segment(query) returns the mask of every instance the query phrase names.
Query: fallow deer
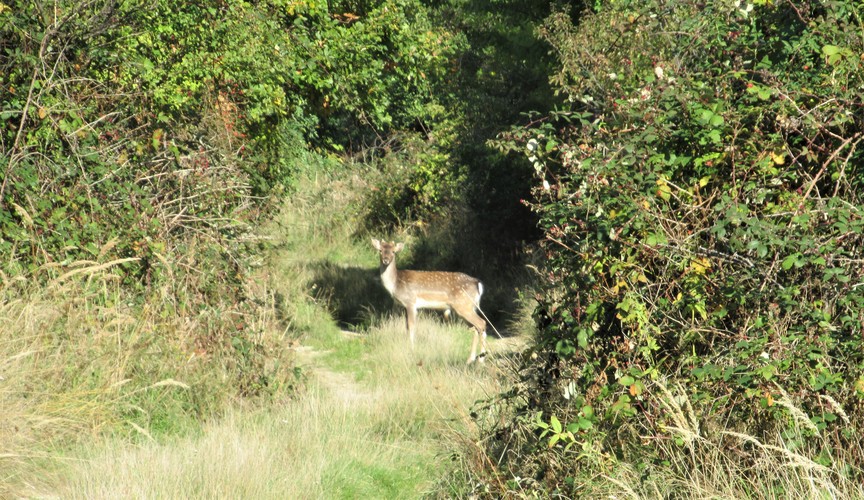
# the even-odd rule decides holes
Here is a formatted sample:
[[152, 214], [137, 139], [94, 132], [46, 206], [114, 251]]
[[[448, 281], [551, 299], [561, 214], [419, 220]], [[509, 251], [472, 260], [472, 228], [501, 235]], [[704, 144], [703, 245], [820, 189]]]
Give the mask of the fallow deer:
[[467, 363], [473, 363], [477, 358], [478, 340], [481, 344], [480, 360], [483, 361], [486, 351], [486, 322], [477, 313], [481, 296], [483, 292], [483, 285], [479, 280], [463, 273], [453, 272], [398, 270], [396, 264], [396, 253], [405, 248], [403, 243], [381, 241], [373, 238], [371, 242], [380, 255], [380, 274], [384, 286], [393, 298], [406, 308], [407, 316], [407, 327], [412, 348], [414, 344], [418, 309], [433, 309], [444, 310], [447, 314], [451, 309], [472, 325], [475, 330], [471, 353]]

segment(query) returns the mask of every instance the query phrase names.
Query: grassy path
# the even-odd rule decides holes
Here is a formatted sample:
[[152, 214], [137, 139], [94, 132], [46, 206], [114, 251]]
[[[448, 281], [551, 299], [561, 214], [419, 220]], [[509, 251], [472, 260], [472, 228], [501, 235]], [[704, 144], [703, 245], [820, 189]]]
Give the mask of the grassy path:
[[58, 479], [57, 495], [63, 498], [409, 498], [429, 496], [451, 496], [445, 476], [476, 439], [469, 412], [475, 402], [498, 393], [502, 355], [519, 341], [490, 339], [490, 360], [483, 365], [465, 366], [472, 336], [463, 322], [445, 322], [433, 313], [421, 317], [415, 351], [409, 348], [402, 310], [368, 310], [358, 332], [344, 332], [329, 313], [348, 296], [333, 285], [359, 289], [356, 310], [364, 311], [363, 300], [369, 300], [369, 287], [381, 287], [374, 281], [375, 255], [363, 242], [351, 242], [355, 224], [348, 215], [352, 188], [333, 179], [308, 179], [271, 230], [277, 251], [262, 273], [281, 300], [289, 333], [298, 343], [296, 360], [306, 377], [303, 389], [293, 398], [264, 409], [234, 408], [218, 421], [206, 424], [200, 434], [164, 442], [149, 441], [135, 446], [109, 442], [87, 449]]
[[[201, 435], [169, 442], [117, 447], [110, 444], [95, 449], [72, 469], [59, 496], [65, 498], [417, 498], [429, 495], [447, 495], [447, 484], [440, 481], [460, 449], [473, 435], [468, 414], [470, 404], [497, 391], [493, 363], [476, 369], [462, 366], [467, 335], [459, 329], [427, 318], [423, 324], [427, 333], [418, 338], [418, 345], [435, 352], [421, 363], [403, 349], [405, 342], [398, 319], [389, 319], [362, 338], [323, 339], [333, 350], [304, 349], [299, 360], [310, 376], [308, 385], [299, 398], [267, 411], [233, 411], [218, 422], [206, 426]], [[333, 370], [344, 354], [356, 352], [355, 343], [361, 343], [361, 357], [350, 371]]]

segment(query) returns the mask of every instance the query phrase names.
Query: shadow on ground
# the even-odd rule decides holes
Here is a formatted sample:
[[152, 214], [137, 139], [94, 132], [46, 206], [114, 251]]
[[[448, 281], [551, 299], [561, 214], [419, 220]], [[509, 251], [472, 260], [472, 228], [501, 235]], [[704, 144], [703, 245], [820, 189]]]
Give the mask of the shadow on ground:
[[[371, 326], [375, 320], [385, 314], [393, 312], [404, 316], [404, 309], [394, 301], [383, 286], [377, 268], [366, 268], [340, 265], [327, 261], [318, 261], [308, 265], [314, 276], [310, 286], [310, 294], [317, 300], [323, 303], [341, 328], [353, 331], [363, 330]], [[508, 306], [516, 307], [517, 298], [513, 286], [500, 289], [493, 286], [497, 280], [493, 278], [487, 281], [478, 275], [487, 287], [481, 303], [488, 320], [494, 324], [501, 336], [508, 336], [506, 325], [511, 322], [507, 311]], [[490, 327], [488, 335], [497, 335]], [[424, 310], [423, 314], [436, 314]], [[463, 321], [454, 316], [454, 321]]]
[[320, 261], [308, 264], [314, 276], [310, 286], [312, 296], [325, 304], [328, 310], [341, 327], [351, 330], [363, 329], [369, 327], [374, 319], [385, 313], [393, 310], [394, 302], [382, 285], [378, 273], [377, 269], [338, 265], [327, 261]]

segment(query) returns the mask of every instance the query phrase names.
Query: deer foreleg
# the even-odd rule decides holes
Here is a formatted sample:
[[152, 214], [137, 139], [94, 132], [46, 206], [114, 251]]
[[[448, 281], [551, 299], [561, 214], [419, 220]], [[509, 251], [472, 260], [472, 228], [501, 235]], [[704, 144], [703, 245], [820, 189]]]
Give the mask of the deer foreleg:
[[410, 343], [412, 351], [414, 347], [414, 343], [416, 327], [417, 311], [416, 307], [406, 307], [407, 317], [407, 327], [409, 335]]

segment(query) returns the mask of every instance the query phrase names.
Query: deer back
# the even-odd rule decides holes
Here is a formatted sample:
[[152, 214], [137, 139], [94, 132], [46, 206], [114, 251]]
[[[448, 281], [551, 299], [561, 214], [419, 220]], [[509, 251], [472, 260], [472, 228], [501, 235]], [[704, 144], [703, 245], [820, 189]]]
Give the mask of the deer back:
[[454, 303], [467, 301], [476, 306], [482, 291], [480, 281], [463, 273], [453, 272], [399, 270], [397, 274], [393, 297], [405, 305], [414, 305], [418, 307], [437, 308], [448, 308]]

